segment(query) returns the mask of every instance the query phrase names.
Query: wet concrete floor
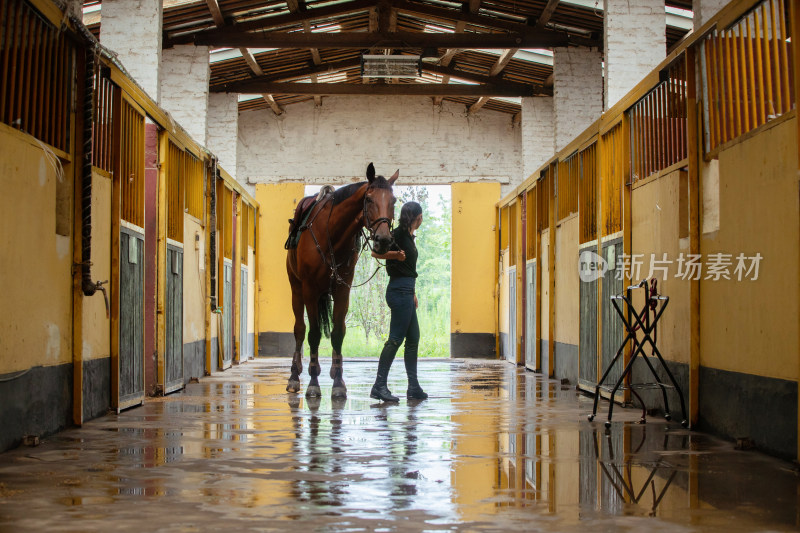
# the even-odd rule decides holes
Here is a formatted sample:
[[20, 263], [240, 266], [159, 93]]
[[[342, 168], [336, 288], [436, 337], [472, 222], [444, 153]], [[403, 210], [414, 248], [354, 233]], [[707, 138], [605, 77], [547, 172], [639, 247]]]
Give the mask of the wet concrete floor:
[[[794, 465], [755, 452], [735, 450], [733, 445], [652, 416], [645, 425], [637, 424], [641, 410], [615, 408], [613, 426], [606, 432], [602, 421], [588, 422], [591, 399], [560, 383], [502, 362], [461, 360], [420, 361], [421, 380], [431, 399], [382, 405], [368, 397], [377, 361], [344, 361], [349, 398], [332, 403], [327, 369], [321, 378], [324, 397], [315, 401], [284, 392], [289, 359], [252, 361], [188, 386], [186, 390], [48, 437], [37, 448], [22, 447], [0, 455], [0, 531], [262, 531], [453, 530], [476, 531], [752, 531], [797, 530], [800, 479]], [[403, 396], [406, 388], [402, 360], [397, 360], [390, 376], [390, 389]], [[602, 402], [600, 419], [608, 405]]]

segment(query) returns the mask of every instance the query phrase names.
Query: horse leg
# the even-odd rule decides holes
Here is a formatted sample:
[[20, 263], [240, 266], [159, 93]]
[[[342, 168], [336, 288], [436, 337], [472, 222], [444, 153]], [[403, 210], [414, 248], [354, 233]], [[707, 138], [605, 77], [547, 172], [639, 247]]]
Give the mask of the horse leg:
[[305, 336], [306, 329], [304, 319], [304, 305], [301, 291], [302, 287], [300, 283], [292, 281], [292, 307], [295, 319], [294, 334], [296, 345], [292, 360], [291, 373], [286, 389], [289, 393], [296, 393], [300, 391], [300, 375], [303, 369], [302, 356], [302, 347]]
[[308, 370], [310, 378], [306, 391], [306, 397], [321, 397], [321, 390], [317, 378], [320, 373], [320, 366], [318, 356], [318, 350], [321, 338], [321, 333], [318, 315], [318, 302], [312, 298], [305, 298], [309, 325], [308, 340], [310, 351], [310, 361]]
[[334, 294], [333, 319], [333, 325], [331, 333], [332, 355], [332, 362], [330, 370], [330, 376], [333, 380], [332, 394], [332, 398], [346, 398], [347, 390], [343, 377], [343, 357], [341, 348], [346, 332], [345, 318], [349, 307], [349, 303], [350, 287], [340, 284]]

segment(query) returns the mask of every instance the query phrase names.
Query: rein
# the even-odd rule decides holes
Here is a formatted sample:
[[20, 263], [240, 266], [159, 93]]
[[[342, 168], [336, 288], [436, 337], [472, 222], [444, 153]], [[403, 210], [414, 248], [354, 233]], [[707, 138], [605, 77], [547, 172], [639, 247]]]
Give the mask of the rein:
[[[327, 233], [327, 242], [330, 253], [330, 261], [323, 251], [312, 228], [313, 223], [328, 201], [332, 200], [332, 196], [328, 196], [306, 225], [306, 229], [309, 229], [317, 250], [323, 261], [331, 271], [331, 279], [335, 279], [337, 283], [345, 285], [350, 289], [360, 287], [370, 282], [381, 268], [386, 266], [378, 261], [378, 266], [370, 277], [364, 282], [353, 286], [345, 281], [339, 273], [338, 269], [341, 265], [336, 263], [333, 244], [330, 235], [330, 220], [334, 206], [331, 204], [328, 214], [326, 233]], [[375, 232], [381, 223], [386, 223], [389, 227], [391, 235], [392, 225], [392, 220], [386, 217], [381, 217], [369, 223], [367, 204], [367, 196], [365, 192], [363, 207], [363, 220], [360, 231], [364, 241], [359, 251], [359, 255], [367, 245], [371, 251], [375, 251], [370, 241], [375, 241]], [[357, 248], [354, 241], [354, 245], [349, 252], [347, 266], [349, 266], [353, 255]]]

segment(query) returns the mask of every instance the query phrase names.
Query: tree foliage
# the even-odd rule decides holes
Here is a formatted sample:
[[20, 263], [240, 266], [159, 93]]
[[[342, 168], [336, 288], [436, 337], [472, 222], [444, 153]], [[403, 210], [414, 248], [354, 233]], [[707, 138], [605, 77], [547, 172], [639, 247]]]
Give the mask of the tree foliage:
[[[397, 203], [395, 215], [397, 220], [403, 203], [413, 200], [421, 204], [423, 211], [423, 224], [417, 232], [416, 244], [419, 254], [417, 265], [418, 278], [416, 291], [419, 303], [418, 316], [422, 332], [420, 355], [449, 357], [451, 214], [450, 202], [438, 196], [431, 200], [427, 187], [413, 187], [396, 188]], [[347, 323], [351, 333], [345, 340], [346, 346], [357, 328], [363, 336], [363, 342], [368, 346], [384, 342], [388, 335], [390, 319], [390, 311], [385, 301], [385, 291], [388, 280], [385, 269], [381, 268], [368, 283], [352, 289]], [[362, 254], [356, 268], [354, 285], [362, 283], [372, 276], [378, 264], [367, 248]]]

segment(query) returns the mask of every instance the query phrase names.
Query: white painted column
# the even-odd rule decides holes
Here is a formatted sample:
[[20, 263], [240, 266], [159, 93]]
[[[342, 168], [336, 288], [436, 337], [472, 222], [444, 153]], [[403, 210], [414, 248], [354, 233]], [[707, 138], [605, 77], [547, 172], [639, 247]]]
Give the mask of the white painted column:
[[160, 81], [162, 38], [162, 0], [105, 0], [102, 6], [101, 43], [117, 53], [124, 67], [151, 98], [159, 103], [160, 97]]
[[594, 48], [554, 48], [554, 86], [555, 150], [558, 151], [562, 149], [600, 117], [603, 109], [603, 89], [602, 60], [600, 52]]
[[715, 15], [731, 1], [729, 0], [693, 0], [692, 5], [694, 30], [698, 29]]
[[666, 16], [664, 0], [605, 0], [604, 33], [605, 68], [605, 109], [612, 107], [664, 59], [666, 55]]
[[212, 93], [208, 97], [208, 113], [206, 143], [207, 148], [219, 158], [220, 166], [235, 178], [237, 174], [238, 126], [238, 94]]
[[522, 98], [521, 109], [521, 120], [523, 179], [526, 179], [544, 163], [554, 155], [555, 149], [554, 103], [552, 97], [528, 97]]
[[164, 50], [162, 54], [161, 81], [161, 105], [201, 146], [206, 144], [209, 93], [210, 66], [209, 61], [209, 48], [204, 46], [178, 45], [172, 48]]

